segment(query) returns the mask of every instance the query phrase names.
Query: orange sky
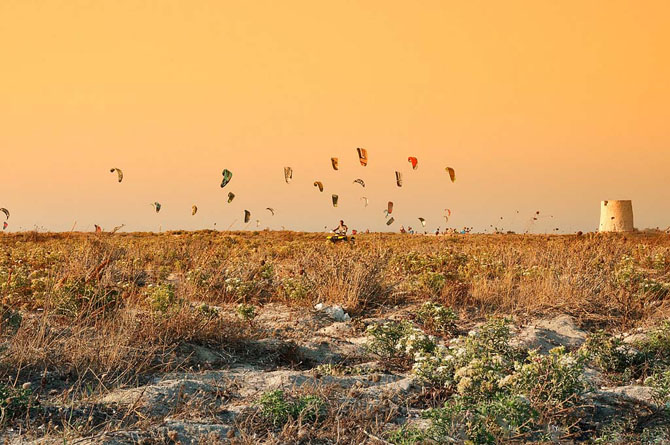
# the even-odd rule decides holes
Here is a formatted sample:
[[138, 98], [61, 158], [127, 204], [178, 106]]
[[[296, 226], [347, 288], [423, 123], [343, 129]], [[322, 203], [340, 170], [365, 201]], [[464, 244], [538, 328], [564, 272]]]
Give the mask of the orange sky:
[[[10, 229], [41, 227], [52, 230], [91, 230], [95, 222], [108, 229], [124, 222], [129, 230], [142, 230], [244, 227], [240, 220], [246, 207], [264, 227], [318, 230], [342, 217], [354, 228], [386, 229], [382, 210], [389, 199], [396, 203], [396, 224], [418, 225], [418, 215], [428, 219], [428, 228], [444, 227], [443, 208], [452, 208], [451, 226], [471, 225], [482, 231], [504, 216], [504, 227], [522, 231], [534, 211], [555, 216], [537, 222], [535, 231], [596, 229], [600, 199], [633, 199], [638, 227], [670, 226], [670, 26], [670, 1], [339, 1], [159, 1], [7, 0], [0, 2], [0, 206], [11, 209]], [[369, 167], [359, 167], [355, 149], [360, 146], [370, 151]], [[224, 189], [219, 188], [222, 168], [234, 171], [233, 181]], [[294, 181], [288, 186], [283, 181], [283, 165], [294, 167]], [[443, 169], [447, 164], [456, 168], [458, 180], [452, 185]], [[404, 171], [405, 187], [398, 189], [394, 184], [394, 170]], [[108, 170], [117, 165], [127, 177], [121, 185]], [[411, 155], [419, 157], [419, 169], [413, 172], [406, 160]], [[341, 171], [330, 169], [330, 156], [340, 157]], [[331, 208], [330, 193], [340, 194], [340, 208]], [[311, 185], [318, 178], [327, 187], [322, 195]], [[158, 200], [164, 208], [157, 216], [148, 203]], [[228, 190], [238, 194], [232, 205], [224, 201]], [[351, 183], [357, 176], [366, 180], [366, 189]], [[194, 218], [189, 213], [194, 202], [201, 210]], [[370, 206], [364, 209], [359, 197], [369, 196]], [[264, 208], [277, 208], [274, 219]]]

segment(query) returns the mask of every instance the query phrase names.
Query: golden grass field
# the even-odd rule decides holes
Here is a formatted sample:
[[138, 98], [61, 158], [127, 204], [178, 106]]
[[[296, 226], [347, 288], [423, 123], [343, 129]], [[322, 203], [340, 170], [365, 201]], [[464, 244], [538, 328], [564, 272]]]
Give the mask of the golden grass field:
[[[42, 439], [65, 443], [415, 443], [483, 442], [468, 432], [421, 435], [401, 428], [409, 413], [442, 406], [461, 389], [420, 383], [417, 392], [388, 398], [388, 404], [357, 406], [364, 398], [349, 394], [347, 401], [332, 385], [293, 388], [295, 394], [311, 393], [326, 401], [325, 416], [294, 415], [280, 421], [264, 412], [263, 395], [234, 395], [232, 390], [205, 400], [184, 390], [182, 404], [161, 415], [146, 409], [140, 392], [135, 403], [106, 402], [115, 391], [142, 388], [167, 376], [218, 372], [228, 380], [242, 367], [260, 372], [322, 373], [325, 365], [342, 370], [374, 359], [378, 367], [374, 379], [412, 376], [412, 358], [375, 355], [369, 349], [344, 349], [359, 345], [351, 339], [365, 337], [367, 326], [381, 320], [407, 320], [444, 343], [494, 317], [510, 317], [516, 327], [567, 314], [589, 336], [602, 330], [613, 340], [618, 334], [657, 329], [670, 313], [670, 236], [658, 234], [574, 235], [471, 235], [437, 236], [378, 234], [358, 235], [355, 245], [325, 243], [325, 235], [284, 232], [222, 232], [205, 231], [156, 234], [60, 234], [26, 233], [0, 236], [0, 293], [2, 325], [0, 352], [1, 436], [9, 443]], [[489, 426], [494, 443], [572, 441], [591, 443], [644, 443], [646, 431], [640, 412], [622, 410], [618, 440], [606, 435], [610, 424], [589, 421], [578, 408], [589, 404], [560, 402], [563, 411], [537, 404], [527, 395], [539, 416], [532, 431], [519, 427], [514, 434]], [[589, 366], [600, 371], [604, 381], [643, 386], [643, 378], [665, 372], [670, 340], [653, 351], [658, 363], [621, 378], [622, 370], [606, 366], [591, 357]], [[454, 311], [456, 318], [449, 335], [416, 318], [418, 308], [429, 301]], [[341, 306], [353, 319], [322, 335], [316, 347], [313, 337], [332, 324], [312, 308], [318, 303]], [[308, 358], [304, 348], [330, 348], [338, 354]], [[645, 415], [654, 420], [665, 414], [659, 398]], [[233, 405], [242, 407], [234, 420], [225, 417]], [[564, 436], [546, 436], [551, 428], [564, 432]], [[193, 408], [200, 426], [193, 431]]]

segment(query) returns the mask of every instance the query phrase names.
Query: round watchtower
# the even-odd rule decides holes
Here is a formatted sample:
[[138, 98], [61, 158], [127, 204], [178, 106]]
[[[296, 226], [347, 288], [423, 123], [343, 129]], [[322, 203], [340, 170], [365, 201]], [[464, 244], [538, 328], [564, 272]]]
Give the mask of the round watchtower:
[[634, 230], [634, 225], [632, 201], [628, 200], [606, 200], [601, 202], [601, 207], [599, 232], [630, 232]]

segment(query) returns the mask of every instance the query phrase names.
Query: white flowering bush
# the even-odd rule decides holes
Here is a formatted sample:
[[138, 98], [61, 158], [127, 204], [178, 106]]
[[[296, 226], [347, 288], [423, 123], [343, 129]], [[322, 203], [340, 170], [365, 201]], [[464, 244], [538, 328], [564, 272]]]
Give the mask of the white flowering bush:
[[575, 405], [580, 395], [587, 390], [588, 386], [584, 378], [584, 361], [582, 356], [566, 352], [565, 348], [561, 346], [551, 350], [548, 355], [541, 355], [535, 351], [531, 351], [525, 362], [521, 364], [516, 364], [516, 372], [511, 378], [510, 384], [514, 386], [515, 390], [528, 396], [532, 403], [536, 406], [540, 405], [544, 408], [561, 409]]
[[[451, 442], [494, 443], [503, 438], [534, 440], [551, 436], [546, 420], [554, 417], [559, 420], [570, 414], [569, 408], [578, 404], [580, 395], [588, 388], [584, 376], [585, 354], [568, 352], [562, 347], [553, 349], [548, 355], [541, 355], [536, 351], [524, 352], [510, 345], [511, 336], [508, 321], [500, 319], [490, 319], [486, 324], [466, 335], [453, 340], [449, 346], [438, 345], [431, 351], [418, 351], [414, 357], [413, 373], [427, 386], [452, 391], [452, 396], [441, 408], [428, 411], [426, 415], [432, 422], [425, 434], [437, 443]], [[538, 419], [544, 419], [544, 423], [538, 423]]]
[[367, 346], [368, 351], [381, 357], [386, 359], [407, 358], [411, 358], [417, 355], [431, 353], [436, 349], [436, 339], [432, 336], [426, 334], [406, 320], [399, 322], [388, 322], [381, 324], [368, 325], [367, 332], [369, 339]]
[[514, 360], [522, 355], [520, 351], [509, 345], [510, 333], [508, 322], [503, 319], [491, 319], [477, 330], [453, 340], [448, 347], [439, 347], [434, 351], [420, 353], [416, 354], [413, 371], [427, 386], [453, 388], [463, 395], [473, 396], [494, 393], [498, 386], [496, 382], [514, 370]]
[[445, 336], [453, 335], [456, 331], [456, 322], [458, 318], [457, 314], [452, 309], [433, 302], [425, 302], [418, 310], [416, 314], [416, 320], [428, 331]]

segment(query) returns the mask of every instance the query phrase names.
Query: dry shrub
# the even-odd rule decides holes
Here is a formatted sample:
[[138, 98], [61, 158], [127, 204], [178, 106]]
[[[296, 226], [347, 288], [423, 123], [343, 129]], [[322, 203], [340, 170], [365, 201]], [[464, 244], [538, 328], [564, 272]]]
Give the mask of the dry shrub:
[[75, 321], [46, 313], [24, 320], [0, 356], [0, 373], [7, 375], [19, 372], [35, 374], [48, 370], [64, 376], [72, 374], [80, 378], [95, 377], [108, 383], [124, 383], [144, 374], [174, 369], [182, 363], [175, 353], [178, 346], [187, 343], [203, 344], [223, 349], [234, 347], [248, 328], [238, 321], [217, 315], [205, 316], [196, 309], [184, 307], [168, 316], [146, 313], [135, 308], [127, 307], [106, 318], [98, 318], [93, 322]]
[[372, 306], [382, 305], [390, 303], [388, 299], [394, 286], [390, 280], [385, 274], [388, 257], [384, 255], [380, 257], [364, 252], [356, 251], [349, 249], [339, 249], [340, 246], [333, 246], [338, 250], [315, 255], [308, 272], [308, 277], [314, 284], [314, 295], [319, 302], [342, 305], [350, 311], [355, 312], [363, 310]]

